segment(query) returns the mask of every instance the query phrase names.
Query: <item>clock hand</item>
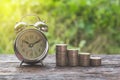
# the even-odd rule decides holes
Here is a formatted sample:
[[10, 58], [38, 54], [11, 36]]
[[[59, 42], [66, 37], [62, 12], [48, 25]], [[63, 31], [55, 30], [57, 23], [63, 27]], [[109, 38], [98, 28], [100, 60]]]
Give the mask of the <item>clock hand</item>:
[[40, 38], [39, 40], [31, 44], [33, 45], [33, 46], [42, 40]]
[[22, 41], [25, 42], [27, 44], [28, 44], [30, 43], [24, 40]]

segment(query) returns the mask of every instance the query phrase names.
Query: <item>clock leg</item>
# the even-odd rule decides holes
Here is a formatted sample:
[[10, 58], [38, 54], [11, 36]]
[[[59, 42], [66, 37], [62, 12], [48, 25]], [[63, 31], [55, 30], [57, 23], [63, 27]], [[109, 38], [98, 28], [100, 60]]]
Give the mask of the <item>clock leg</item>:
[[40, 61], [41, 65], [44, 66], [43, 61]]
[[24, 62], [24, 60], [20, 63], [20, 67], [22, 67], [22, 65]]

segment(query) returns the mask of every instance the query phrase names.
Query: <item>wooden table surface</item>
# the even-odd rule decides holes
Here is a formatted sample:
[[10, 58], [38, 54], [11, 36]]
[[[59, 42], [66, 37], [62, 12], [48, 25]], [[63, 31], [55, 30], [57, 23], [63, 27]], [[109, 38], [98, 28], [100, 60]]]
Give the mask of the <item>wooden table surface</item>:
[[0, 80], [120, 80], [120, 55], [96, 55], [102, 57], [102, 66], [98, 67], [56, 67], [55, 60], [55, 55], [49, 55], [45, 58], [44, 62], [45, 66], [43, 67], [39, 65], [31, 66], [25, 64], [24, 63], [22, 67], [19, 66], [20, 62], [16, 57], [15, 55], [6, 55], [2, 54], [1, 56], [0, 54]]

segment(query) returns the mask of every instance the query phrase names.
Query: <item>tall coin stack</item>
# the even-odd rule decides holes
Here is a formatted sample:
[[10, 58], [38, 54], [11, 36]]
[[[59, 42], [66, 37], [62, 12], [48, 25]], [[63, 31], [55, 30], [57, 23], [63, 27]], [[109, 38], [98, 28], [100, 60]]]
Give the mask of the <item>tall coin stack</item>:
[[56, 66], [62, 66], [60, 67], [64, 66], [67, 66], [68, 61], [67, 54], [67, 44], [56, 44]]
[[90, 65], [90, 53], [80, 53], [79, 56], [79, 65], [85, 67], [91, 66]]
[[69, 49], [67, 50], [68, 56], [68, 65], [71, 66], [78, 66], [78, 50], [76, 49]]

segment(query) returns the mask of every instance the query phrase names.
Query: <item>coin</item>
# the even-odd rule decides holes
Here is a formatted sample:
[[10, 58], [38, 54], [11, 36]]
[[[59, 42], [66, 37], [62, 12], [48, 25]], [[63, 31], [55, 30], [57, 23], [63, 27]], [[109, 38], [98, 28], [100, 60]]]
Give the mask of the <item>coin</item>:
[[69, 66], [78, 66], [78, 50], [76, 49], [69, 49], [67, 50], [68, 56], [68, 62]]
[[90, 66], [90, 53], [80, 53], [79, 56], [79, 64], [80, 66], [84, 66], [85, 67]]
[[100, 66], [101, 64], [101, 57], [90, 57], [90, 65], [93, 66]]
[[60, 52], [58, 51], [62, 52], [67, 51], [67, 44], [56, 44], [56, 52]]

